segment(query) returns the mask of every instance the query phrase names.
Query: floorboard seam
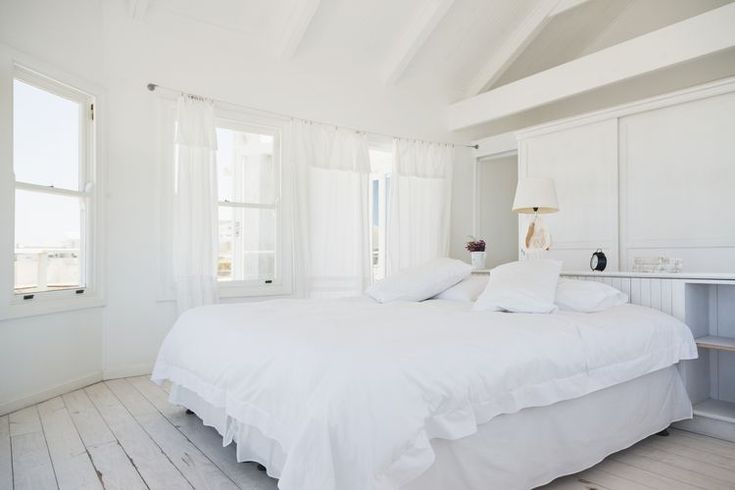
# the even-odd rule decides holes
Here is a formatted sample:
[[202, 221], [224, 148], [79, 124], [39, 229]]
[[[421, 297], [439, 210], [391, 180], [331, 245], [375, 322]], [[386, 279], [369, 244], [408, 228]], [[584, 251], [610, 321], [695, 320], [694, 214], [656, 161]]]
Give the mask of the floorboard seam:
[[[89, 401], [91, 406], [99, 416], [101, 421], [103, 422], [114, 439], [116, 444], [120, 448], [131, 463], [131, 465], [146, 487], [150, 490], [149, 486], [135, 464], [134, 465], [132, 459], [118, 439], [116, 435], [112, 430], [102, 414], [96, 405], [91, 399], [86, 392], [86, 387], [79, 390]], [[72, 416], [72, 421], [79, 434], [79, 430]], [[82, 442], [87, 449], [88, 447], [82, 438]]]
[[165, 420], [191, 444], [198, 449], [201, 454], [217, 468], [219, 469], [221, 473], [237, 487], [240, 488], [238, 484], [226, 472], [191, 440], [185, 433], [181, 431], [179, 427], [172, 423], [166, 415], [153, 403], [148, 399], [144, 393], [137, 388], [134, 384], [129, 382], [128, 377], [124, 380], [147, 401]]
[[13, 438], [10, 431], [10, 414], [7, 415], [8, 429], [8, 433], [10, 452], [11, 479], [11, 488], [14, 490], [15, 488], [15, 482], [13, 454]]
[[38, 410], [38, 404], [34, 405], [34, 409], [38, 418], [45, 445], [49, 459], [56, 483], [57, 490], [61, 488], [59, 484], [58, 477], [56, 471], [55, 465], [52, 457], [50, 453], [50, 449], [48, 443], [45, 431], [44, 423], [39, 411]]
[[137, 419], [128, 408], [111, 388], [107, 384], [107, 382], [102, 382], [105, 386], [120, 403], [128, 414], [132, 417], [133, 421], [139, 426], [148, 437], [156, 446], [166, 459], [170, 462], [173, 467], [192, 488], [197, 489], [194, 485], [183, 473], [173, 461], [169, 456], [153, 438], [149, 432], [139, 423]]

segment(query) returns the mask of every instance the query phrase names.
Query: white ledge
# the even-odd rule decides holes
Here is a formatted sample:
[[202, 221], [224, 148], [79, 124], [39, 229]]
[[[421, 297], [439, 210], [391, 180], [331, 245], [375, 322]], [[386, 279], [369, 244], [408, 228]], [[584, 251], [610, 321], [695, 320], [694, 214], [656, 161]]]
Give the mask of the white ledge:
[[702, 14], [541, 72], [451, 105], [449, 109], [449, 129], [459, 130], [495, 120], [590, 91], [618, 82], [712, 54], [735, 46], [735, 2]]

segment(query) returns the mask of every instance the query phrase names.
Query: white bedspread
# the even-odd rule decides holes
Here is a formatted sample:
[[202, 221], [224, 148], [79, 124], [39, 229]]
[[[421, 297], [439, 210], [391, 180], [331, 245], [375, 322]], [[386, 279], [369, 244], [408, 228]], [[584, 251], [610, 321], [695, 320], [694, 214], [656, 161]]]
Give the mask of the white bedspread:
[[599, 313], [517, 314], [469, 311], [469, 306], [439, 302], [378, 304], [364, 299], [322, 301], [286, 300], [202, 307], [183, 314], [163, 343], [152, 377], [155, 382], [168, 379], [198, 394], [209, 403], [223, 408], [237, 424], [251, 426], [278, 443], [283, 454], [278, 468], [268, 468], [283, 490], [332, 490], [395, 489], [415, 478], [432, 465], [434, 454], [429, 442], [431, 438], [457, 439], [477, 432], [477, 426], [498, 415], [570, 399], [635, 378], [698, 355], [689, 329], [682, 323], [658, 311], [630, 304]]

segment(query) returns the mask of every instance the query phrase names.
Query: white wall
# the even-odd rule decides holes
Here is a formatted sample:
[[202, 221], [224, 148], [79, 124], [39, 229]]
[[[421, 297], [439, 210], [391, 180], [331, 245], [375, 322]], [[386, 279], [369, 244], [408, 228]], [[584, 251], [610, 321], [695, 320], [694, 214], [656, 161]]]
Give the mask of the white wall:
[[735, 217], [727, 209], [731, 207], [735, 177], [735, 92], [725, 94], [620, 118], [621, 232], [622, 261], [626, 269], [632, 268], [634, 256], [664, 255], [682, 258], [688, 271], [735, 271]]
[[[11, 320], [0, 321], [0, 413], [49, 397], [100, 378], [103, 365], [100, 347], [103, 336], [103, 313], [100, 308]], [[102, 55], [102, 44], [91, 40], [102, 38], [102, 23], [90, 21], [101, 18], [101, 3], [96, 0], [76, 0], [68, 2], [47, 2], [42, 5], [38, 2], [0, 1], [0, 43], [32, 55], [40, 64], [95, 83], [101, 81]], [[10, 147], [4, 146], [0, 163], [2, 186], [3, 212], [12, 202], [12, 165]], [[10, 101], [8, 78], [12, 75], [5, 62], [2, 68], [3, 106]], [[5, 273], [12, 275], [12, 268], [3, 263], [3, 285], [8, 283]], [[4, 108], [2, 112], [3, 121], [12, 115]], [[3, 51], [2, 59], [7, 61], [8, 51]]]
[[0, 400], [0, 414], [67, 392], [72, 389], [90, 384], [100, 379], [102, 374], [102, 313], [100, 309], [83, 310], [0, 322]]
[[553, 236], [550, 256], [564, 260], [565, 271], [586, 270], [591, 252], [600, 247], [607, 253], [609, 270], [632, 270], [635, 256], [663, 256], [684, 258], [684, 270], [692, 272], [735, 272], [735, 215], [727, 212], [735, 180], [732, 163], [735, 159], [735, 83], [735, 79], [712, 84], [573, 120], [545, 126], [519, 133], [520, 168], [522, 175], [551, 177], [555, 180], [561, 211], [546, 218]]
[[[332, 123], [391, 134], [446, 141], [451, 137], [444, 129], [443, 100], [423, 98], [420, 94], [383, 84], [378, 73], [373, 79], [353, 70], [316, 62], [305, 55], [289, 61], [275, 60], [267, 49], [245, 42], [232, 31], [182, 18], [172, 19], [154, 8], [142, 20], [132, 20], [126, 9], [127, 2], [112, 0], [0, 0], [0, 43], [67, 74], [96, 83], [104, 88], [105, 102], [96, 111], [105, 128], [103, 138], [106, 157], [101, 163], [105, 174], [106, 304], [103, 308], [0, 322], [0, 412], [33, 400], [33, 396], [77, 380], [77, 384], [96, 378], [148, 373], [159, 345], [174, 320], [174, 304], [159, 300], [158, 250], [152, 238], [159, 224], [155, 170], [157, 165], [156, 96], [144, 89], [148, 81], [237, 103]], [[460, 201], [459, 208], [471, 209], [471, 205]]]
[[469, 262], [470, 258], [464, 247], [468, 236], [474, 233], [473, 211], [474, 207], [474, 182], [475, 150], [465, 147], [456, 147], [454, 155], [455, 160], [453, 170], [451, 224], [450, 256], [462, 260]]
[[[542, 216], [551, 232], [552, 244], [549, 256], [563, 261], [565, 271], [587, 270], [591, 253], [600, 247], [607, 255], [609, 271], [618, 269], [618, 158], [617, 119], [610, 119], [564, 129], [522, 139], [519, 145], [519, 176], [548, 177], [554, 180], [559, 203], [559, 212]], [[522, 216], [519, 232], [519, 242], [523, 239], [530, 216]]]
[[518, 225], [518, 217], [512, 210], [518, 176], [518, 159], [516, 154], [503, 157], [481, 159], [477, 161], [477, 193], [476, 228], [475, 237], [486, 240], [486, 266], [491, 268], [504, 263], [517, 260], [519, 251], [517, 235]]

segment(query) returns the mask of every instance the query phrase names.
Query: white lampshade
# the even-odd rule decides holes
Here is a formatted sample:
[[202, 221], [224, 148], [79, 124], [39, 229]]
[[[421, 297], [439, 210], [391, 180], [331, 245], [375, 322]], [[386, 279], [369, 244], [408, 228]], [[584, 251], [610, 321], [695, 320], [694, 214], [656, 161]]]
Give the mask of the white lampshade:
[[[553, 180], [549, 178], [528, 177], [519, 179], [512, 210], [515, 212], [523, 214], [545, 213], [553, 213], [559, 211], [557, 197]], [[537, 207], [537, 211], [533, 210]]]

